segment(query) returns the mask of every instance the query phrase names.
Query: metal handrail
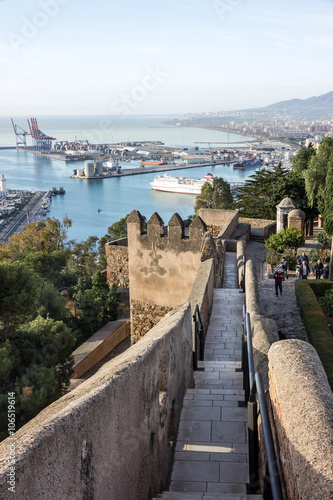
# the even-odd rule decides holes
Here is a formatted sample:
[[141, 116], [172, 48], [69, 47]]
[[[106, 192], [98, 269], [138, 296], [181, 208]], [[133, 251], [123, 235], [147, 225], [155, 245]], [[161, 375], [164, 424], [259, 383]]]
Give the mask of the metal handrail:
[[263, 430], [265, 448], [267, 457], [267, 465], [265, 478], [265, 486], [267, 485], [271, 490], [271, 497], [275, 500], [283, 499], [276, 457], [272, 433], [268, 413], [261, 372], [257, 372], [255, 375], [256, 390], [258, 398]]
[[[260, 372], [255, 372], [253, 350], [251, 326], [250, 315], [246, 311], [245, 305], [243, 308], [243, 318], [244, 330], [243, 334], [242, 361], [243, 377], [245, 393], [245, 401], [248, 407], [249, 471], [250, 479], [249, 488], [251, 492], [256, 492], [258, 487], [259, 467], [258, 459], [259, 453], [258, 446], [259, 442], [258, 437], [258, 414], [261, 415], [263, 433], [267, 462], [264, 480], [264, 490], [263, 494], [264, 500], [283, 500], [278, 468], [269, 418], [267, 408], [262, 379]], [[258, 401], [259, 403], [259, 412], [258, 412]]]
[[193, 351], [193, 369], [198, 371], [198, 338], [199, 340], [199, 360], [202, 361], [204, 360], [204, 340], [205, 342], [204, 333], [204, 329], [198, 305], [196, 305], [192, 316], [193, 317], [194, 327]]

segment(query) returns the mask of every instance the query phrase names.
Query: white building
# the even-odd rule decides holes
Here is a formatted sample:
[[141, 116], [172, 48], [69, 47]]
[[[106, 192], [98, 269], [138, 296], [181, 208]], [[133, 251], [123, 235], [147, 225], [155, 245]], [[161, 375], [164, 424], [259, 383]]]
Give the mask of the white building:
[[0, 180], [0, 197], [7, 197], [9, 193], [9, 192], [6, 185], [6, 180], [4, 176], [4, 174], [2, 174]]

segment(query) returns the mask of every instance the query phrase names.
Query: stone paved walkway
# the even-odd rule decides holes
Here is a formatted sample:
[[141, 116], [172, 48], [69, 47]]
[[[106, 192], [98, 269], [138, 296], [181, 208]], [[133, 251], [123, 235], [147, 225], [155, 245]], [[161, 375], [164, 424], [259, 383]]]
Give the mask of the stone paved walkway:
[[278, 297], [275, 296], [275, 283], [273, 279], [264, 278], [260, 283], [260, 299], [262, 314], [265, 316], [275, 320], [279, 329], [286, 338], [291, 339], [297, 339], [305, 341], [308, 341], [307, 335], [298, 308], [294, 289], [295, 285], [295, 277], [290, 277], [289, 279], [284, 281], [282, 285], [283, 295]]
[[236, 253], [230, 252], [226, 252], [224, 264], [223, 279], [223, 283], [222, 287], [225, 288], [233, 289], [237, 288], [237, 257]]
[[265, 260], [266, 253], [264, 244], [250, 241], [247, 250], [247, 258], [254, 262], [259, 281], [260, 299], [262, 314], [276, 321], [279, 328], [286, 338], [296, 338], [300, 340], [308, 341], [304, 326], [298, 308], [294, 291], [295, 277], [291, 277], [283, 283], [283, 293], [282, 297], [275, 298], [275, 289], [274, 280], [268, 277], [266, 271], [267, 266], [262, 264]]
[[[238, 405], [244, 401], [244, 392], [242, 388], [241, 355], [242, 311], [244, 296], [237, 288], [214, 289], [213, 308], [205, 345], [205, 360], [198, 363], [203, 370], [194, 373], [195, 388], [187, 390], [184, 399], [176, 445], [175, 456], [169, 492], [165, 492], [157, 498], [197, 500], [230, 500], [261, 499], [261, 496], [246, 496], [246, 484], [249, 480], [248, 473], [247, 409]], [[230, 258], [230, 271], [232, 265]]]

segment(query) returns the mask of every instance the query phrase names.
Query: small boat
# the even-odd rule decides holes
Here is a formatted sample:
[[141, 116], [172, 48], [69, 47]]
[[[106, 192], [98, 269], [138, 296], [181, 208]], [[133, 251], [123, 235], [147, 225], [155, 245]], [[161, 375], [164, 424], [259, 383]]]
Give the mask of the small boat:
[[247, 158], [243, 160], [233, 164], [233, 169], [240, 169], [242, 170], [246, 168], [254, 168], [260, 166], [261, 166], [261, 160], [260, 158], [252, 157], [251, 158]]
[[99, 207], [97, 211], [100, 212], [102, 211]]
[[141, 160], [141, 166], [146, 166], [144, 165], [151, 166], [159, 166], [166, 165], [166, 162], [162, 161], [157, 161]]

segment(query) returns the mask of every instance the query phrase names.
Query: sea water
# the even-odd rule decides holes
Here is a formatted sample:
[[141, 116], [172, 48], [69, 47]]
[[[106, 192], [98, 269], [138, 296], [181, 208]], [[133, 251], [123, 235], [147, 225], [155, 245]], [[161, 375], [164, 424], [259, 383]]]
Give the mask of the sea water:
[[[115, 178], [83, 180], [70, 178], [74, 168], [78, 168], [81, 162], [66, 162], [55, 160], [16, 150], [0, 150], [0, 173], [5, 175], [8, 189], [21, 189], [50, 190], [54, 186], [58, 188], [62, 185], [66, 191], [66, 195], [53, 197], [50, 206], [50, 216], [61, 219], [66, 214], [72, 219], [73, 225], [68, 231], [68, 238], [83, 242], [89, 235], [103, 236], [110, 225], [135, 209], [148, 218], [157, 211], [166, 224], [176, 211], [183, 219], [194, 213], [195, 196], [152, 191], [149, 183], [153, 180], [156, 174], [152, 173]], [[212, 130], [176, 126], [176, 116], [136, 117], [42, 117], [38, 120], [40, 129], [45, 133], [62, 140], [88, 140], [92, 143], [105, 143], [147, 140], [161, 141], [167, 145], [181, 147], [206, 146], [229, 141], [233, 143], [251, 140], [251, 138]], [[171, 175], [201, 178], [209, 172], [230, 182], [245, 181], [256, 169], [234, 170], [230, 164], [211, 166], [173, 171]], [[10, 134], [11, 121], [2, 117], [0, 121], [0, 145], [15, 145], [14, 133]], [[138, 166], [138, 162], [120, 163], [123, 168]], [[23, 118], [14, 121], [24, 128]]]

